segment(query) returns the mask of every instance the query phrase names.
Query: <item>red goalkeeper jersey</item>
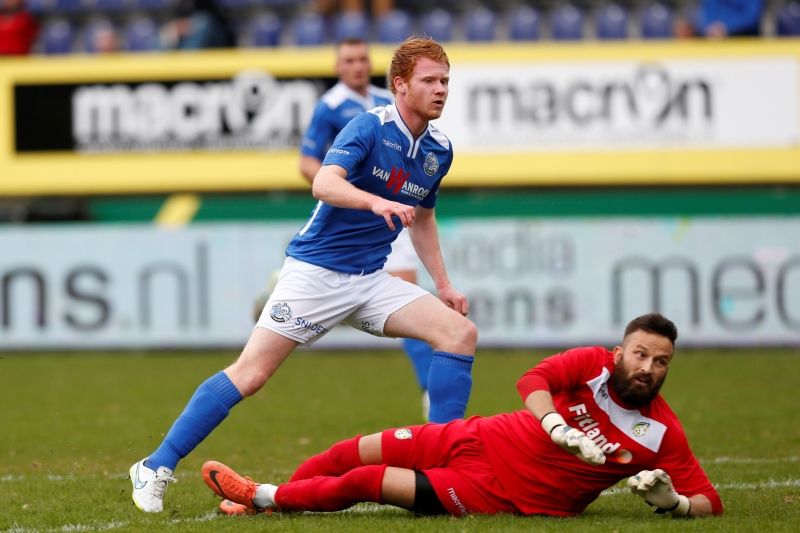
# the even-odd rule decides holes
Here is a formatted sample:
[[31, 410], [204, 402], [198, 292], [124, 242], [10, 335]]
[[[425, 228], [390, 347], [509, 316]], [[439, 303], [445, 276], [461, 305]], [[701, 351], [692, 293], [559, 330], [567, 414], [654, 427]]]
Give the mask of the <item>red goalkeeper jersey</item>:
[[605, 490], [621, 480], [644, 470], [662, 469], [670, 475], [676, 491], [688, 497], [698, 494], [706, 495], [712, 503], [714, 514], [722, 512], [721, 500], [690, 448], [679, 420], [660, 394], [646, 407], [632, 410], [620, 400], [608, 384], [614, 366], [612, 353], [600, 346], [574, 349], [549, 357], [522, 376], [517, 385], [523, 400], [533, 391], [545, 389], [551, 391], [557, 411], [572, 427], [579, 428], [606, 452], [607, 462], [602, 465], [589, 465], [554, 444], [533, 415], [526, 410], [479, 419], [479, 431], [496, 474], [520, 512], [527, 514], [573, 515], [581, 512]]

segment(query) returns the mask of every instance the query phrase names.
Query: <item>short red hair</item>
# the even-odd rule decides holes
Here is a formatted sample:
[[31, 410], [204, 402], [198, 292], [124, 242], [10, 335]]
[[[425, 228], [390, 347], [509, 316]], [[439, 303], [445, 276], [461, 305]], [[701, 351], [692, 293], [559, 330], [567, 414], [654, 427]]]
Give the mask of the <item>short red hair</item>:
[[394, 93], [396, 92], [393, 81], [397, 76], [406, 81], [409, 80], [416, 64], [422, 58], [427, 58], [439, 63], [445, 64], [450, 67], [449, 59], [442, 46], [430, 37], [409, 37], [396, 48], [393, 54], [389, 70], [387, 76], [387, 87]]

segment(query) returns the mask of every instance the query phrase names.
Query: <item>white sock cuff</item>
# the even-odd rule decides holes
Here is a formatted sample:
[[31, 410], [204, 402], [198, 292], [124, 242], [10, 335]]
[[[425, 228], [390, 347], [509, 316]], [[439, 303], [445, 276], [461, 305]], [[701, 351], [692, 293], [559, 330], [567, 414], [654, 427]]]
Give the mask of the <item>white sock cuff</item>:
[[269, 508], [277, 508], [274, 497], [278, 487], [276, 485], [268, 484], [261, 484], [257, 487], [255, 495], [253, 498], [253, 504], [257, 507], [262, 509]]

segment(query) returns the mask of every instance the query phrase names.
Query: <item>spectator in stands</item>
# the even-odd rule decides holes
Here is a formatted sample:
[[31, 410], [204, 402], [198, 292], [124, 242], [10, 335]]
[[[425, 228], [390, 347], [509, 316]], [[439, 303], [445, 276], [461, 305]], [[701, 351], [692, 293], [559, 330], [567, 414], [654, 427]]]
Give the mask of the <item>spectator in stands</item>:
[[370, 14], [373, 18], [378, 19], [394, 8], [394, 4], [393, 0], [371, 0], [368, 5], [362, 0], [343, 0], [339, 1], [333, 0], [315, 0], [313, 3], [315, 11], [327, 16], [346, 11], [354, 12], [361, 11]]
[[213, 0], [179, 0], [175, 12], [174, 18], [166, 23], [162, 29], [161, 36], [161, 45], [163, 49], [179, 49], [188, 50], [192, 49], [223, 48], [235, 46], [236, 42], [233, 32], [226, 18]]
[[39, 26], [35, 18], [26, 10], [23, 0], [0, 0], [0, 55], [25, 55], [29, 53], [38, 32]]
[[101, 19], [87, 28], [88, 35], [86, 37], [86, 51], [91, 53], [100, 54], [119, 52], [121, 49], [121, 40], [118, 32], [115, 26], [109, 21], [105, 19]]
[[764, 0], [700, 0], [696, 15], [696, 20], [693, 21], [686, 17], [679, 17], [676, 22], [675, 31], [676, 37], [683, 38], [698, 36], [713, 39], [719, 39], [731, 36], [756, 36], [760, 34], [761, 19], [764, 9]]

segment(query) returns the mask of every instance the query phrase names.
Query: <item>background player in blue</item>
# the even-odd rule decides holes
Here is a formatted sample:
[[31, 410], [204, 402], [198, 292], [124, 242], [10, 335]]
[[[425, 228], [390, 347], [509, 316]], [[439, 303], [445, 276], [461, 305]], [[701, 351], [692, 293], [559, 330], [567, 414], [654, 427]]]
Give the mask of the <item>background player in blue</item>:
[[[311, 183], [319, 170], [326, 153], [332, 144], [336, 136], [353, 117], [367, 110], [392, 103], [394, 97], [390, 91], [370, 84], [371, 65], [367, 43], [361, 39], [350, 38], [337, 43], [335, 68], [339, 82], [323, 94], [316, 108], [301, 145], [300, 172]], [[407, 231], [402, 231], [394, 242], [385, 267], [390, 274], [413, 283], [417, 283], [417, 257]], [[418, 384], [422, 392], [424, 417], [428, 416], [427, 378], [434, 351], [426, 342], [415, 339], [403, 339], [402, 346], [412, 363]], [[263, 306], [263, 300], [258, 308], [259, 314]]]
[[[428, 379], [431, 421], [444, 422], [464, 416], [471, 389], [471, 370], [477, 338], [476, 326], [466, 318], [469, 302], [449, 281], [440, 249], [434, 210], [439, 185], [452, 163], [452, 149], [448, 139], [428, 122], [441, 116], [448, 94], [449, 61], [442, 47], [432, 40], [415, 38], [404, 41], [394, 52], [388, 78], [397, 103], [356, 116], [337, 137], [313, 183], [313, 194], [319, 201], [308, 221], [287, 247], [287, 256], [276, 286], [238, 360], [201, 384], [154, 453], [130, 466], [133, 502], [144, 512], [162, 512], [163, 496], [178, 463], [215, 429], [241, 399], [258, 391], [299, 344], [310, 344], [341, 322], [375, 335], [417, 338], [429, 342], [435, 349]], [[435, 283], [439, 298], [382, 270], [392, 242], [402, 227], [409, 227], [413, 245]]]

